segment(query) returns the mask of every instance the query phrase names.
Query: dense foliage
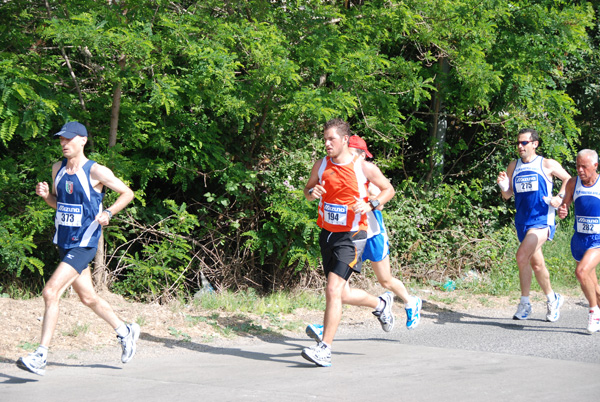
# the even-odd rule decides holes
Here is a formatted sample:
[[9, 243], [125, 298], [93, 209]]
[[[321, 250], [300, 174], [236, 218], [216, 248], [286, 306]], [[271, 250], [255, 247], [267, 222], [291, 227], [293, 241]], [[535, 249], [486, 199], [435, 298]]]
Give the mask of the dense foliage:
[[386, 211], [395, 261], [416, 278], [438, 278], [471, 269], [486, 270], [492, 262], [503, 259], [505, 244], [512, 238], [508, 206], [499, 200], [494, 178], [515, 156], [513, 143], [517, 129], [527, 126], [541, 131], [543, 153], [569, 165], [579, 145], [592, 146], [598, 137], [599, 63], [598, 7], [584, 1], [546, 0], [342, 0], [61, 1], [6, 0], [0, 6], [0, 283], [6, 290], [15, 285], [36, 290], [57, 263], [57, 253], [52, 244], [52, 212], [34, 192], [36, 181], [50, 181], [50, 165], [62, 155], [51, 135], [67, 120], [83, 121], [90, 133], [87, 156], [110, 167], [136, 191], [136, 201], [105, 230], [106, 282], [116, 291], [142, 298], [158, 298], [201, 287], [203, 275], [219, 289], [253, 287], [263, 291], [300, 285], [319, 264], [315, 205], [305, 201], [301, 191], [314, 160], [322, 156], [321, 124], [332, 117], [344, 117], [370, 145], [378, 163], [398, 192]]

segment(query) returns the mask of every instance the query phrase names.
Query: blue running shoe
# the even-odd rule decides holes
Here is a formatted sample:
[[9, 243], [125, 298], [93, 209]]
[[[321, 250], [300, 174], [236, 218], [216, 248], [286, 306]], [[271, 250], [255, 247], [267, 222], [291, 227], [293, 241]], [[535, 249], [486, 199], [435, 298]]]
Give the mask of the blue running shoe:
[[421, 298], [415, 296], [416, 302], [415, 306], [411, 308], [405, 307], [407, 318], [406, 327], [410, 330], [415, 329], [419, 325], [421, 316], [420, 315], [422, 307], [422, 302]]
[[323, 331], [323, 325], [316, 325], [310, 324], [306, 327], [305, 331], [307, 335], [318, 343], [322, 341]]

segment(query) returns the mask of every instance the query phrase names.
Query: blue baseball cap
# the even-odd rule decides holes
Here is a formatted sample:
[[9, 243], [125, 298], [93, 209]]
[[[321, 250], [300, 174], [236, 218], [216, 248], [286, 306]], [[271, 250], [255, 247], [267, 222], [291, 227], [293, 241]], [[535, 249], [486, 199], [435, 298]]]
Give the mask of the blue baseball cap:
[[53, 136], [54, 138], [63, 137], [68, 139], [72, 139], [76, 136], [80, 136], [87, 137], [88, 135], [86, 127], [82, 124], [76, 121], [72, 121], [64, 124], [60, 131]]

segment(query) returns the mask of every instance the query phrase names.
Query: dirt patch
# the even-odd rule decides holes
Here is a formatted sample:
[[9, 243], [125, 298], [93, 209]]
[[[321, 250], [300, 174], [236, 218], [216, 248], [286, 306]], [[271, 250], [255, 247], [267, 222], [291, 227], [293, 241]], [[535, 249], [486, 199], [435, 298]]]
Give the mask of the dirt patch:
[[[111, 304], [117, 315], [126, 322], [136, 322], [140, 324], [142, 331], [139, 350], [149, 354], [157, 354], [164, 350], [173, 349], [179, 343], [209, 344], [213, 346], [234, 342], [251, 341], [260, 337], [287, 336], [299, 333], [303, 330], [307, 322], [321, 322], [322, 312], [299, 309], [292, 315], [264, 317], [245, 313], [244, 314], [202, 309], [195, 306], [176, 303], [166, 305], [138, 303], [129, 301], [118, 295], [105, 292], [100, 295]], [[112, 360], [119, 351], [116, 335], [110, 326], [81, 303], [77, 294], [64, 296], [61, 300], [59, 320], [50, 347], [53, 360], [57, 358], [75, 358], [91, 353], [97, 355], [108, 355]], [[44, 304], [42, 297], [26, 300], [0, 298], [0, 359], [4, 361], [12, 361], [34, 350], [40, 338]]]
[[[168, 353], [184, 353], [194, 348], [215, 347], [233, 343], [237, 344], [260, 341], [272, 337], [302, 337], [306, 323], [322, 323], [323, 312], [303, 309], [297, 309], [293, 314], [269, 317], [202, 309], [196, 306], [174, 303], [167, 305], [135, 303], [111, 293], [105, 292], [100, 295], [109, 302], [119, 317], [128, 322], [138, 322], [142, 328], [138, 352], [142, 356], [152, 356]], [[115, 333], [107, 324], [81, 303], [76, 294], [69, 294], [61, 300], [59, 321], [50, 347], [52, 360], [73, 362], [77, 360], [118, 361], [120, 352]], [[42, 297], [28, 300], [19, 300], [0, 298], [0, 361], [12, 361], [34, 350], [39, 341], [44, 305]], [[417, 289], [416, 293], [424, 300], [424, 310], [430, 313], [445, 311], [467, 312], [484, 311], [495, 316], [512, 314], [518, 298], [517, 294], [510, 297], [496, 297], [481, 295], [473, 295], [464, 291], [446, 292], [435, 289]], [[375, 325], [370, 310], [360, 307], [344, 306], [341, 326]], [[397, 297], [395, 309], [397, 317], [404, 315], [401, 302]], [[533, 292], [532, 301], [541, 303], [545, 300], [543, 295]], [[376, 294], [381, 293], [381, 288], [372, 288], [371, 293]], [[581, 299], [581, 294], [571, 296]]]

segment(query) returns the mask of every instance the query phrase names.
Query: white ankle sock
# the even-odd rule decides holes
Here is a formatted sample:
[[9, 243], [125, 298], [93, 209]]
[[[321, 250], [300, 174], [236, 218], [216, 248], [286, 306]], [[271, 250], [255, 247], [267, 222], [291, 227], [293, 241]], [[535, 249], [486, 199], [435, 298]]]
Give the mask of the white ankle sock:
[[120, 326], [115, 329], [115, 333], [116, 332], [118, 336], [122, 338], [127, 336], [129, 333], [129, 329], [124, 322]]
[[405, 308], [412, 308], [416, 307], [417, 298], [414, 296], [409, 296], [408, 300], [405, 304]]
[[521, 296], [521, 303], [528, 304], [530, 304], [530, 301], [529, 296]]
[[48, 348], [42, 345], [39, 345], [35, 352], [36, 354], [40, 354], [44, 359], [47, 359], [48, 349]]
[[380, 312], [381, 311], [385, 308], [386, 304], [386, 301], [382, 299], [384, 298], [379, 297], [379, 301], [377, 306], [375, 310]]
[[551, 293], [546, 295], [548, 301], [551, 302], [555, 301], [556, 299], [556, 293], [554, 291]]

